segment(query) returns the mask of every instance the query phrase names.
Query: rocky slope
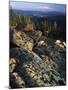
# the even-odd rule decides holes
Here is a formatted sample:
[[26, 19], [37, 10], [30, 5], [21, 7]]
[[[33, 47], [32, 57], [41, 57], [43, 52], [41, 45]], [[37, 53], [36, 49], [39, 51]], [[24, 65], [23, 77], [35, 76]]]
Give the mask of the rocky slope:
[[23, 32], [15, 30], [10, 30], [10, 43], [11, 41], [10, 50], [10, 56], [9, 65], [10, 81], [10, 88], [18, 88], [31, 87], [54, 86], [65, 85], [66, 83], [66, 49], [65, 47], [61, 47], [54, 43], [48, 44], [50, 43], [46, 41], [49, 39], [46, 39], [43, 35], [42, 37], [42, 32], [40, 31], [34, 31], [34, 30], [30, 32]]

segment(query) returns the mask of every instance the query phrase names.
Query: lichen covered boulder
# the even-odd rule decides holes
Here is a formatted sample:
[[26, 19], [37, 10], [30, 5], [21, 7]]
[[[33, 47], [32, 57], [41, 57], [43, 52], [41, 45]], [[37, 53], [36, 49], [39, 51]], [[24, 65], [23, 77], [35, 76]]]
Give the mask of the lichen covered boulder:
[[22, 48], [24, 48], [28, 50], [32, 50], [34, 42], [33, 43], [33, 39], [32, 39], [23, 32], [14, 30], [11, 30], [10, 35], [10, 42]]

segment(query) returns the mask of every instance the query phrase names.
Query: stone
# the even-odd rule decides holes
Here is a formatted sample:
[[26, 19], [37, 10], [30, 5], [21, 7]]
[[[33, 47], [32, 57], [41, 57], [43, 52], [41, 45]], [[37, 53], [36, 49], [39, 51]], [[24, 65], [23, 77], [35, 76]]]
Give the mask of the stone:
[[29, 70], [27, 71], [32, 72], [32, 69], [30, 68], [27, 69]]
[[24, 63], [24, 67], [29, 68], [29, 66], [25, 64]]
[[14, 30], [14, 32], [13, 30], [10, 34], [10, 41], [15, 44], [19, 47], [24, 48], [28, 50], [32, 50], [34, 42], [33, 39], [32, 39], [23, 32]]
[[63, 44], [66, 48], [66, 43], [64, 42], [63, 43]]
[[13, 58], [12, 57], [9, 61], [9, 64], [16, 64], [16, 60]]
[[26, 34], [31, 38], [34, 40], [34, 44], [38, 43], [38, 42], [42, 35], [42, 33], [43, 32], [39, 31], [34, 30], [34, 31], [27, 32]]
[[31, 73], [30, 76], [32, 77], [36, 74], [33, 73]]
[[44, 41], [40, 41], [39, 40], [38, 45], [45, 45], [45, 42]]
[[60, 44], [56, 44], [61, 48], [64, 48], [64, 45]]
[[59, 44], [62, 42], [60, 40], [55, 40], [57, 41], [54, 43]]
[[11, 72], [13, 72], [15, 68], [15, 66], [17, 65], [14, 64], [10, 65], [9, 70]]
[[[11, 81], [11, 86], [13, 86], [13, 84], [15, 84], [15, 88], [24, 88], [25, 87], [25, 83], [23, 79], [22, 81], [22, 78], [18, 75], [19, 74], [15, 72], [11, 74], [11, 79], [10, 83]], [[13, 83], [13, 82], [14, 82], [14, 83]]]
[[9, 63], [9, 71], [12, 72], [13, 72], [16, 66], [16, 60], [14, 58], [10, 58]]
[[32, 78], [35, 80], [37, 80], [38, 77], [36, 75]]

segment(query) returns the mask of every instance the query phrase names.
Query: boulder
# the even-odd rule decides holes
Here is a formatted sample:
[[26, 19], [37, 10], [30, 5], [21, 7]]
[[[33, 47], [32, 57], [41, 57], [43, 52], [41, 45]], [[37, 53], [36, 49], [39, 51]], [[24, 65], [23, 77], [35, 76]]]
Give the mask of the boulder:
[[21, 76], [18, 76], [20, 75], [16, 72], [14, 72], [10, 74], [10, 84], [11, 88], [15, 89], [14, 88], [16, 89], [17, 88], [24, 88], [25, 87], [25, 83], [23, 79], [22, 80]]
[[38, 42], [42, 35], [42, 32], [38, 30], [39, 31], [34, 30], [26, 33], [29, 37], [33, 39], [35, 43], [39, 43]]
[[[13, 29], [10, 33], [10, 42], [18, 46], [19, 47], [24, 48], [28, 50], [32, 50], [33, 46], [34, 42], [33, 44], [33, 39], [32, 39], [23, 32], [14, 30]], [[11, 45], [12, 45], [12, 44], [11, 43]]]
[[16, 60], [13, 58], [12, 57], [9, 61], [9, 71], [12, 72], [13, 72], [16, 66]]
[[59, 44], [62, 42], [60, 40], [55, 40], [57, 41], [54, 43]]

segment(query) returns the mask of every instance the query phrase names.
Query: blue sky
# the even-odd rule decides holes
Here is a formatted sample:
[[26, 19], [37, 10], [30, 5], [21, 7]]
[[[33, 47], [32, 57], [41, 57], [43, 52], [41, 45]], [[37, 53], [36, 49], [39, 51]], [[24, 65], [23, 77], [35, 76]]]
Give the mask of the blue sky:
[[10, 5], [13, 9], [24, 10], [30, 10], [43, 11], [56, 11], [65, 13], [66, 9], [65, 11], [66, 8], [66, 5], [62, 4], [53, 4], [43, 3], [29, 2], [19, 2], [21, 1], [17, 2], [16, 0], [16, 2], [12, 1], [11, 0]]

